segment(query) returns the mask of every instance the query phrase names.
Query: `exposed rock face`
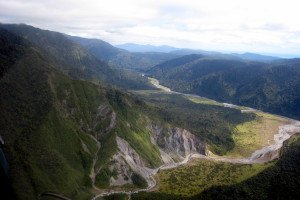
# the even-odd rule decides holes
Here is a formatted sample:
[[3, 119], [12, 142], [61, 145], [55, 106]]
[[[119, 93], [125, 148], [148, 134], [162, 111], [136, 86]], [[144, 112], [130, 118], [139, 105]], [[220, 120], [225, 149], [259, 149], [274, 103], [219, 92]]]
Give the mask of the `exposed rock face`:
[[[127, 169], [125, 171], [124, 169], [125, 174], [119, 175], [124, 177], [130, 174], [129, 169], [139, 174], [143, 177], [144, 177], [148, 184], [149, 185], [153, 184], [153, 180], [151, 179], [151, 175], [157, 170], [155, 169], [151, 169], [147, 167], [146, 166], [146, 162], [142, 160], [142, 159], [134, 149], [130, 146], [128, 142], [123, 139], [119, 137], [116, 137], [116, 139], [119, 150], [118, 154], [113, 157], [119, 159], [114, 159], [119, 163], [114, 166], [122, 165], [122, 161], [120, 159], [121, 156], [128, 165]], [[126, 182], [128, 183], [132, 180], [128, 181]]]
[[[112, 110], [110, 106], [106, 104], [103, 104], [99, 106], [97, 110], [97, 113], [94, 124], [94, 129], [98, 135], [102, 133], [107, 133], [111, 131], [115, 126], [116, 124], [116, 120], [117, 116], [115, 112]], [[97, 128], [98, 127], [105, 122], [108, 118], [109, 122], [109, 124], [105, 124], [106, 126], [107, 127], [103, 127], [103, 125], [101, 129]]]
[[[206, 155], [206, 145], [198, 138], [190, 132], [184, 129], [178, 128], [163, 128], [162, 126], [154, 124], [150, 124], [148, 128], [152, 132], [151, 139], [152, 143], [158, 146], [161, 154], [161, 158], [164, 164], [164, 167], [176, 165], [178, 161], [182, 161], [188, 158], [192, 154], [199, 154]], [[140, 174], [147, 182], [149, 187], [155, 184], [155, 180], [150, 177], [157, 172], [159, 168], [155, 169], [151, 169], [147, 167], [147, 161], [144, 161], [134, 149], [130, 146], [128, 142], [123, 139], [119, 137], [116, 137], [116, 140], [119, 150], [117, 154], [113, 156], [112, 161], [111, 171], [117, 171], [117, 177], [112, 177], [110, 184], [112, 186], [118, 186], [132, 183], [131, 176], [133, 172]]]
[[116, 176], [118, 177], [111, 177], [110, 184], [112, 186], [119, 186], [127, 184], [132, 184], [132, 182], [131, 177], [133, 173], [131, 169], [127, 163], [124, 159], [122, 154], [120, 152], [112, 157], [112, 165], [110, 169], [112, 171], [116, 171], [118, 175]]
[[160, 148], [160, 149], [173, 158], [178, 158], [182, 160], [187, 156], [193, 153], [197, 153], [201, 154], [206, 155], [206, 144], [203, 142], [197, 137], [190, 132], [184, 129], [175, 127], [176, 128], [164, 128], [161, 126], [154, 124], [152, 124], [148, 127], [153, 134], [153, 141], [151, 142], [155, 142]]

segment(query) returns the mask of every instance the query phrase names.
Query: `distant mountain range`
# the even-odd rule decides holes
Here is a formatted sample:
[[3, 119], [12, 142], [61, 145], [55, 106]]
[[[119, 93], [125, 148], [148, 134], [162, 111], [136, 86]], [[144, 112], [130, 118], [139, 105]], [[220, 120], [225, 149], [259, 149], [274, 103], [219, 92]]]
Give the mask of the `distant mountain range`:
[[179, 50], [179, 48], [174, 47], [166, 45], [156, 46], [148, 44], [147, 45], [143, 45], [131, 43], [124, 43], [126, 44], [115, 45], [115, 47], [119, 48], [124, 49], [131, 52], [157, 52], [168, 53], [177, 50]]
[[245, 52], [247, 53], [223, 53], [215, 51], [209, 51], [198, 49], [177, 48], [175, 47], [164, 45], [160, 46], [156, 46], [147, 44], [148, 45], [143, 45], [131, 43], [125, 43], [127, 44], [115, 45], [115, 47], [126, 50], [132, 52], [160, 52], [173, 54], [182, 56], [187, 55], [193, 54], [212, 55], [224, 58], [235, 59], [239, 59], [250, 60], [255, 61], [268, 62], [280, 59], [280, 57], [271, 56], [253, 53]]
[[119, 68], [142, 71], [142, 70], [146, 70], [162, 62], [178, 57], [178, 55], [168, 53], [158, 52], [130, 52], [126, 50], [115, 47], [108, 43], [99, 39], [90, 39], [71, 36], [66, 36], [70, 39], [82, 46], [86, 48], [89, 52], [99, 59], [105, 61], [114, 66]]

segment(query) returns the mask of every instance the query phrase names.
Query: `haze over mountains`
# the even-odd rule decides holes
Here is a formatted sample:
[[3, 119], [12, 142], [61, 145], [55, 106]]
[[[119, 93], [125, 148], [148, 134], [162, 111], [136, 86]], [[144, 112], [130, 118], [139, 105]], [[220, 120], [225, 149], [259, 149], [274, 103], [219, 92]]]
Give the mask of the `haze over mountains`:
[[[100, 199], [229, 199], [295, 199], [299, 197], [300, 185], [299, 164], [300, 127], [295, 119], [300, 119], [300, 59], [286, 59], [250, 53], [240, 54], [228, 54], [202, 50], [180, 49], [167, 46], [158, 47], [134, 45], [119, 46], [128, 50], [118, 48], [100, 39], [89, 39], [41, 29], [23, 24], [0, 24], [0, 119], [1, 137], [5, 143], [0, 145], [1, 167], [3, 162], [9, 165], [8, 169], [1, 168], [1, 192], [10, 195], [9, 199], [49, 199], [49, 193], [64, 196], [73, 199], [93, 199], [95, 195]], [[260, 154], [257, 159], [246, 162], [254, 151], [275, 143], [274, 136], [281, 130], [289, 130], [281, 134], [289, 140], [284, 142], [283, 149]], [[158, 90], [147, 76], [155, 78], [175, 92]], [[171, 184], [182, 185], [182, 193], [173, 193], [175, 186]], [[242, 107], [221, 103], [221, 102], [234, 103]], [[204, 177], [207, 183], [196, 182]], [[269, 113], [254, 110], [260, 109]], [[197, 94], [203, 97], [188, 94]], [[244, 108], [248, 106], [255, 109]]]
[[127, 44], [116, 45], [114, 46], [131, 52], [161, 52], [174, 54], [179, 55], [199, 54], [208, 55], [221, 55], [225, 56], [225, 55], [232, 58], [239, 58], [247, 60], [253, 60], [265, 62], [276, 60], [281, 58], [279, 57], [271, 56], [258, 54], [256, 53], [227, 53], [222, 53], [215, 51], [209, 51], [193, 49], [182, 48], [178, 48], [165, 45], [160, 46], [146, 45], [142, 45], [130, 43], [125, 43]]
[[147, 44], [148, 45], [140, 45], [132, 43], [125, 43], [127, 44], [115, 45], [115, 46], [119, 48], [127, 50], [131, 52], [161, 52], [168, 53], [172, 51], [178, 50], [180, 48], [177, 48], [165, 45], [159, 46], [155, 46]]

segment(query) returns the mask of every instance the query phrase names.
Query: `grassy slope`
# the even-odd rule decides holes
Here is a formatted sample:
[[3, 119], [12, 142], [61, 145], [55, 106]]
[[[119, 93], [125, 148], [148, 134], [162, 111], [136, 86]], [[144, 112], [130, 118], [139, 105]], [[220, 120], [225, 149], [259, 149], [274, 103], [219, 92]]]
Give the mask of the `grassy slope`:
[[288, 123], [288, 120], [284, 118], [281, 118], [277, 116], [265, 113], [259, 112], [255, 112], [257, 116], [255, 120], [237, 125], [233, 134], [233, 139], [235, 143], [235, 147], [231, 151], [226, 154], [226, 156], [233, 157], [249, 157], [254, 151], [270, 144], [274, 143], [274, 135], [279, 131], [278, 127], [287, 123]]
[[149, 130], [147, 128], [148, 123], [146, 115], [141, 112], [145, 105], [138, 99], [132, 98], [128, 95], [114, 90], [110, 90], [107, 96], [112, 106], [117, 113], [117, 115], [119, 118], [115, 130], [118, 136], [128, 141], [132, 148], [133, 148], [148, 162], [151, 167], [158, 167], [161, 163], [160, 154], [157, 148], [151, 143]]

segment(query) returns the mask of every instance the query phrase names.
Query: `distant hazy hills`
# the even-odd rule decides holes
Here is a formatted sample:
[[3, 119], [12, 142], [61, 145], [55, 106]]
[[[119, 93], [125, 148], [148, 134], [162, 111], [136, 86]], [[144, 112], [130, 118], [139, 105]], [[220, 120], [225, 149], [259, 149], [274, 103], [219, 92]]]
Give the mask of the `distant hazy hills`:
[[127, 50], [131, 52], [159, 52], [168, 53], [172, 51], [178, 50], [180, 48], [173, 47], [166, 45], [157, 46], [146, 44], [148, 45], [143, 45], [131, 43], [125, 43], [127, 44], [115, 45], [115, 46], [119, 48]]
[[193, 93], [221, 101], [244, 105], [283, 115], [300, 119], [300, 59], [284, 59], [266, 63], [255, 61], [217, 58], [213, 56], [195, 55], [188, 55], [165, 62], [154, 67], [147, 72], [159, 79], [161, 83], [177, 91], [188, 93]]
[[252, 53], [223, 53], [215, 51], [209, 51], [198, 49], [177, 48], [175, 47], [165, 45], [159, 46], [155, 46], [147, 44], [148, 45], [143, 45], [131, 43], [125, 43], [127, 44], [116, 45], [116, 47], [132, 52], [160, 52], [173, 54], [182, 56], [187, 55], [193, 54], [212, 55], [219, 57], [233, 59], [238, 59], [249, 60], [267, 62], [273, 61], [281, 58], [278, 57], [270, 56]]
[[113, 46], [108, 43], [98, 39], [91, 39], [69, 36], [70, 39], [86, 48], [87, 50], [99, 59], [107, 62], [117, 67], [122, 68], [128, 69], [143, 70], [148, 69], [164, 61], [178, 57], [178, 55], [161, 52], [130, 52], [126, 50], [118, 48]]
[[141, 45], [129, 43], [128, 44], [112, 46], [112, 45], [106, 42], [99, 39], [90, 39], [78, 37], [70, 36], [66, 36], [70, 39], [84, 47], [91, 53], [99, 59], [103, 60], [116, 67], [121, 68], [141, 71], [145, 71], [156, 65], [165, 61], [180, 57], [185, 55], [196, 54], [206, 55], [213, 56], [217, 58], [229, 59], [236, 60], [252, 60], [266, 62], [274, 61], [280, 59], [277, 57], [265, 56], [263, 55], [250, 53], [238, 54], [227, 54], [211, 51], [200, 50], [186, 49], [181, 49], [164, 45], [165, 46]]

